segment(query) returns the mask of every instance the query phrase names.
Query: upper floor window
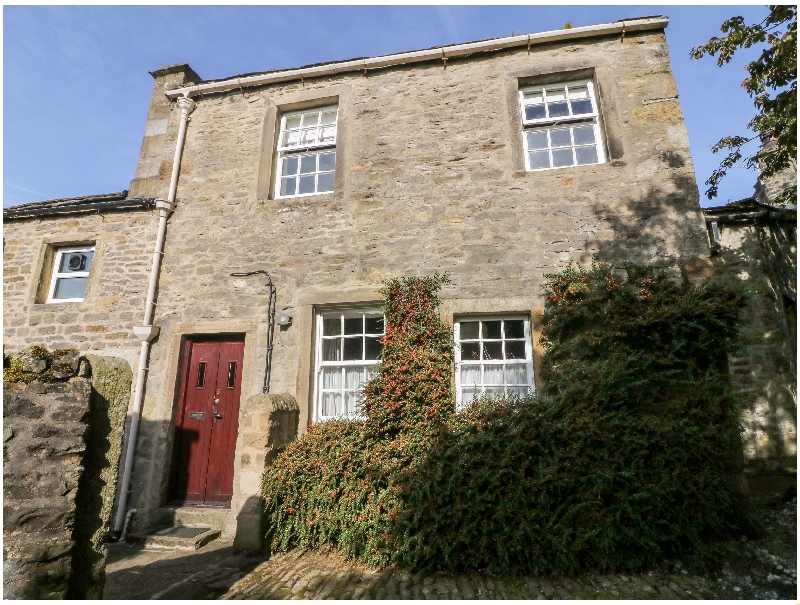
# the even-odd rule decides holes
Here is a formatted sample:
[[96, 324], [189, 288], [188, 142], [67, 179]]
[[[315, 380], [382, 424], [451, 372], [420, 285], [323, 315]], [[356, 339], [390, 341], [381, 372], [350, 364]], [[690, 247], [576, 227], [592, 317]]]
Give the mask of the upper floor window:
[[605, 162], [594, 87], [591, 79], [567, 83], [542, 85], [520, 90], [526, 169], [531, 171], [600, 163]]
[[456, 347], [456, 392], [458, 409], [468, 405], [474, 397], [485, 395], [495, 397], [523, 396], [533, 388], [532, 350], [529, 320], [523, 317], [508, 316], [492, 318], [466, 319], [454, 322], [454, 336]]
[[360, 417], [361, 391], [365, 382], [376, 373], [383, 348], [381, 340], [385, 334], [383, 313], [378, 309], [323, 312], [317, 318], [315, 421], [322, 421], [334, 418]]
[[276, 198], [282, 198], [319, 194], [333, 191], [336, 156], [336, 144], [338, 109], [335, 105], [322, 108], [287, 113], [282, 116], [278, 144], [278, 177], [276, 185]]
[[89, 247], [58, 249], [55, 255], [51, 280], [48, 292], [47, 302], [78, 302], [83, 301], [95, 250], [94, 246]]

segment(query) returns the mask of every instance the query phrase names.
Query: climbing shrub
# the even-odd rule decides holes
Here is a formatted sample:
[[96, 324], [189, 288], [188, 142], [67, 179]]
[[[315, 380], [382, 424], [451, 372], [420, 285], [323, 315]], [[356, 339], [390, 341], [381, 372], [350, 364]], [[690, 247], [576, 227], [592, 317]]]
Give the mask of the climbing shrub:
[[413, 568], [461, 571], [479, 569], [503, 572], [572, 574], [588, 570], [633, 571], [670, 557], [685, 557], [709, 550], [707, 546], [739, 532], [748, 523], [743, 503], [732, 485], [734, 450], [739, 444], [738, 409], [727, 380], [726, 354], [734, 348], [738, 317], [745, 296], [741, 292], [713, 282], [697, 285], [673, 283], [662, 271], [628, 265], [626, 281], [616, 278], [610, 267], [596, 263], [587, 271], [572, 267], [549, 277], [543, 337], [547, 352], [543, 362], [544, 393], [513, 401], [479, 401], [457, 416], [449, 431], [440, 435], [414, 472], [400, 481], [403, 513], [393, 530], [409, 538], [397, 558]]
[[345, 558], [359, 557], [369, 564], [385, 565], [404, 544], [390, 529], [399, 512], [398, 481], [405, 473], [412, 472], [416, 461], [428, 450], [433, 439], [444, 430], [454, 413], [455, 401], [451, 385], [452, 369], [452, 336], [437, 314], [438, 293], [447, 276], [436, 274], [421, 278], [398, 278], [387, 280], [381, 292], [385, 302], [386, 325], [383, 351], [377, 374], [365, 385], [362, 409], [363, 421], [331, 421], [309, 427], [305, 435], [288, 446], [264, 474], [262, 491], [272, 533], [270, 539], [273, 550], [284, 550], [294, 547], [312, 547], [337, 546]]
[[589, 570], [633, 571], [670, 557], [688, 557], [742, 530], [748, 523], [746, 510], [732, 483], [734, 450], [739, 444], [738, 408], [728, 383], [726, 355], [733, 350], [744, 295], [736, 289], [711, 281], [702, 284], [676, 283], [655, 269], [628, 265], [626, 280], [615, 275], [610, 266], [595, 263], [587, 271], [572, 266], [547, 278], [544, 329], [543, 392], [520, 400], [480, 400], [454, 415], [451, 335], [435, 313], [443, 277], [390, 279], [383, 291], [386, 302], [385, 350], [378, 374], [365, 386], [364, 420], [311, 425], [306, 435], [291, 444], [264, 475], [263, 489], [273, 549], [337, 546], [346, 558], [358, 557], [372, 566], [397, 562], [415, 569], [457, 572], [480, 569], [502, 572], [571, 574]]

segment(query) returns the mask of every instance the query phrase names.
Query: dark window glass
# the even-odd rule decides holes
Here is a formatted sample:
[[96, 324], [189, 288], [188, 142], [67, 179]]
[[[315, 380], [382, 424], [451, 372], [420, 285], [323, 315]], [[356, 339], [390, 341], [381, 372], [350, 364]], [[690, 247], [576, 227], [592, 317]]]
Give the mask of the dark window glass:
[[341, 335], [341, 321], [339, 317], [333, 318], [323, 318], [323, 335], [328, 336]]
[[526, 120], [541, 119], [546, 117], [545, 111], [545, 107], [542, 103], [541, 105], [526, 106], [525, 109]]
[[366, 328], [365, 332], [371, 334], [383, 334], [384, 330], [384, 319], [381, 315], [381, 317], [366, 317]]
[[309, 176], [300, 176], [299, 183], [298, 194], [315, 193], [315, 177], [313, 174]]
[[322, 344], [322, 353], [323, 361], [340, 361], [340, 352], [341, 338], [336, 338], [334, 339], [323, 339]]
[[237, 361], [230, 361], [229, 364], [227, 384], [227, 388], [234, 388], [235, 383], [236, 369]]
[[334, 172], [326, 173], [319, 174], [318, 179], [318, 192], [325, 192], [334, 190]]
[[283, 196], [294, 195], [296, 192], [296, 179], [293, 177], [281, 179], [281, 195]]
[[571, 147], [566, 149], [558, 149], [553, 151], [553, 163], [554, 167], [570, 166], [573, 165], [573, 160], [572, 151]]
[[502, 360], [502, 342], [483, 342], [483, 360]]
[[461, 360], [480, 360], [480, 342], [466, 342], [460, 344], [461, 354]]
[[380, 341], [380, 338], [371, 338], [367, 337], [365, 340], [365, 360], [374, 360], [379, 359], [382, 352], [383, 346]]
[[506, 341], [505, 345], [506, 355], [506, 359], [526, 359], [525, 350], [525, 341]]
[[348, 335], [359, 334], [363, 334], [362, 329], [363, 325], [361, 316], [357, 317], [351, 318], [344, 318], [344, 334]]
[[343, 361], [363, 360], [363, 338], [359, 337], [354, 338], [344, 338], [344, 348]]
[[574, 115], [592, 113], [592, 107], [590, 99], [578, 99], [571, 101], [572, 111]]
[[479, 339], [479, 322], [473, 321], [469, 321], [467, 322], [461, 322], [460, 327], [460, 339], [462, 340]]
[[301, 156], [300, 161], [300, 174], [306, 174], [315, 172], [316, 168], [316, 155], [310, 155], [308, 156]]
[[571, 145], [571, 138], [569, 129], [562, 129], [560, 130], [553, 130], [550, 132], [551, 140], [552, 147], [563, 147]]
[[589, 147], [580, 147], [576, 148], [577, 164], [581, 165], [598, 163], [598, 158], [596, 148], [593, 146]]
[[553, 118], [558, 117], [569, 116], [569, 110], [568, 105], [566, 101], [559, 101], [561, 102], [549, 103], [548, 105], [549, 117]]
[[282, 175], [293, 175], [297, 174], [298, 166], [298, 159], [295, 155], [295, 157], [289, 157], [284, 159], [282, 169]]
[[58, 279], [56, 285], [53, 295], [53, 299], [65, 299], [82, 298], [84, 297], [88, 278], [84, 277], [66, 278], [62, 278]]
[[197, 383], [196, 388], [204, 388], [204, 382], [206, 366], [206, 362], [199, 362], [198, 371]]
[[548, 151], [538, 151], [529, 154], [529, 160], [531, 169], [550, 168], [550, 159]]
[[485, 339], [501, 339], [501, 320], [496, 320], [494, 321], [487, 321], [483, 322], [483, 332], [482, 337]]
[[505, 338], [524, 338], [524, 320], [505, 320], [504, 324], [505, 330]]
[[319, 155], [319, 171], [330, 171], [334, 170], [335, 166], [335, 153], [324, 153]]

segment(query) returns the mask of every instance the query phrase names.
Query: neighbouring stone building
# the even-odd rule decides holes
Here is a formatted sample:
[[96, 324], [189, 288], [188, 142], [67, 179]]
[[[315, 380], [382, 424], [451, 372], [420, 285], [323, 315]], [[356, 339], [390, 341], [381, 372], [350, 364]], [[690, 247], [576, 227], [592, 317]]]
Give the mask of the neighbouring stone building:
[[796, 170], [794, 166], [769, 179], [758, 179], [754, 196], [722, 206], [703, 209], [710, 236], [714, 274], [740, 281], [752, 295], [745, 309], [741, 340], [742, 348], [730, 361], [732, 381], [741, 393], [745, 407], [743, 418], [743, 451], [751, 490], [763, 497], [777, 497], [796, 484], [797, 430], [797, 330], [797, 208], [776, 205], [776, 198], [788, 187], [796, 187]]
[[5, 347], [15, 350], [34, 342], [127, 359], [135, 376], [128, 421], [135, 438], [126, 440], [121, 485], [130, 492], [118, 507], [115, 528], [132, 508], [134, 532], [169, 522], [211, 524], [248, 547], [247, 535], [257, 533], [258, 482], [265, 463], [297, 427], [356, 412], [360, 385], [377, 363], [383, 329], [378, 290], [385, 277], [449, 271], [452, 282], [443, 292], [442, 316], [453, 325], [459, 352], [454, 379], [460, 405], [476, 392], [521, 393], [535, 387], [542, 350], [539, 340], [544, 275], [597, 255], [603, 260], [655, 263], [694, 278], [713, 270], [688, 141], [665, 38], [666, 18], [652, 17], [204, 82], [187, 64], [157, 69], [137, 170], [127, 192], [18, 206], [4, 211]]

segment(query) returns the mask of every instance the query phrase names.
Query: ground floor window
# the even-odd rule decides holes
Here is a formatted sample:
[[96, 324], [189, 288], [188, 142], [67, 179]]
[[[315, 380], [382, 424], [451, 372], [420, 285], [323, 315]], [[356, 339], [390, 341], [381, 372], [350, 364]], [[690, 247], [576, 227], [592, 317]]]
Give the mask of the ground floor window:
[[316, 330], [315, 397], [314, 421], [318, 422], [334, 418], [360, 418], [361, 391], [365, 382], [376, 373], [383, 347], [381, 340], [385, 334], [383, 313], [378, 309], [361, 310], [339, 310], [318, 313]]
[[469, 404], [474, 398], [485, 394], [491, 396], [523, 396], [533, 389], [532, 349], [529, 319], [523, 316], [500, 316], [473, 318], [467, 317], [455, 320], [454, 335], [456, 347], [456, 383], [457, 407], [461, 408]]

